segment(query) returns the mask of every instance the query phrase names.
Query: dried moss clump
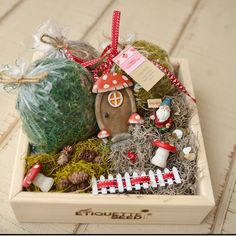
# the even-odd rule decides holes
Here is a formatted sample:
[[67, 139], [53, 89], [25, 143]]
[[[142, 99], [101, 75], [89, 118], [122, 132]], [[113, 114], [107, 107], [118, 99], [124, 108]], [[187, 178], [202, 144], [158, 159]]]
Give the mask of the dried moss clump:
[[[157, 128], [149, 123], [147, 118], [144, 125], [129, 128], [133, 138], [113, 145], [111, 147], [112, 151], [110, 157], [109, 157], [113, 165], [111, 170], [114, 175], [118, 173], [123, 174], [128, 171], [131, 175], [135, 171], [139, 173], [144, 170], [147, 174], [150, 169], [155, 170], [159, 168], [152, 164], [151, 160], [155, 153], [156, 148], [151, 145], [151, 141], [155, 139], [159, 139], [176, 145], [178, 150], [182, 150], [184, 147], [191, 146], [193, 151], [197, 156], [198, 148], [197, 138], [189, 129], [189, 133], [181, 139], [177, 140], [172, 137], [172, 131], [176, 128], [188, 128], [191, 117], [194, 111], [188, 107], [184, 95], [179, 93], [175, 93], [172, 98], [172, 109], [174, 124], [168, 132], [163, 133], [159, 132]], [[164, 187], [159, 187], [155, 189], [151, 189], [139, 191], [133, 191], [132, 193], [150, 194], [185, 195], [192, 195], [196, 193], [197, 167], [197, 160], [190, 161], [186, 160], [181, 160], [178, 153], [171, 153], [168, 159], [167, 168], [172, 169], [175, 165], [178, 169], [182, 180], [181, 184]], [[130, 161], [127, 154], [130, 149], [137, 154], [136, 162]]]
[[[175, 88], [171, 83], [168, 77], [164, 76], [153, 88], [149, 91], [148, 92], [141, 87], [137, 84], [134, 87], [134, 94], [136, 98], [137, 107], [140, 114], [143, 114], [147, 107], [147, 99], [154, 98], [161, 98], [165, 96], [166, 95], [172, 95], [175, 90]], [[160, 62], [160, 63], [171, 71], [173, 72], [174, 71], [172, 66], [170, 63], [169, 58], [167, 52], [158, 46], [144, 40], [142, 40], [134, 42], [133, 46], [150, 61], [156, 61]]]

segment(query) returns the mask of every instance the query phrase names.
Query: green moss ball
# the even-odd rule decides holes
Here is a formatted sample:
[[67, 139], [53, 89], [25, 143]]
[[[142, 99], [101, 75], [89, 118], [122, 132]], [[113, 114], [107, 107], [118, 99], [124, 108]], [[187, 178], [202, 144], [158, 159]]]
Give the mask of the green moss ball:
[[78, 141], [89, 137], [97, 132], [97, 125], [94, 110], [95, 96], [91, 92], [92, 83], [90, 73], [84, 68], [75, 62], [65, 59], [46, 58], [36, 61], [27, 72], [27, 76], [33, 76], [44, 72], [48, 73], [47, 77], [37, 83], [25, 83], [20, 86], [17, 101], [16, 107], [19, 112], [23, 124], [23, 128], [28, 137], [30, 143], [36, 147], [36, 151], [48, 153], [58, 151], [66, 145], [74, 143]]

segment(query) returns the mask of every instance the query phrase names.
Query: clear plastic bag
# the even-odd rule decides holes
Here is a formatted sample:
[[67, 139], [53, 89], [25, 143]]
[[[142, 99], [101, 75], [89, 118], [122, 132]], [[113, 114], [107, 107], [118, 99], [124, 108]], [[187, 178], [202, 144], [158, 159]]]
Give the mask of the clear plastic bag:
[[82, 139], [89, 137], [97, 132], [97, 125], [94, 110], [95, 95], [91, 93], [91, 89], [92, 83], [90, 73], [84, 68], [75, 62], [61, 58], [50, 58], [37, 61], [27, 69], [24, 63], [15, 67], [3, 67], [0, 76], [2, 78], [1, 82], [6, 83], [5, 89], [18, 88], [18, 92], [16, 108], [19, 112], [23, 124], [23, 128], [28, 137], [30, 143], [35, 146], [37, 151], [42, 152], [51, 152], [58, 151], [66, 145], [74, 143]]
[[83, 61], [91, 60], [97, 58], [99, 55], [96, 49], [86, 42], [78, 40], [70, 40], [65, 37], [65, 35], [68, 30], [59, 26], [55, 22], [47, 21], [41, 25], [33, 36], [34, 41], [33, 50], [37, 52], [41, 52], [45, 57], [56, 58], [67, 58], [67, 55], [65, 53], [65, 49], [68, 50], [75, 56]]

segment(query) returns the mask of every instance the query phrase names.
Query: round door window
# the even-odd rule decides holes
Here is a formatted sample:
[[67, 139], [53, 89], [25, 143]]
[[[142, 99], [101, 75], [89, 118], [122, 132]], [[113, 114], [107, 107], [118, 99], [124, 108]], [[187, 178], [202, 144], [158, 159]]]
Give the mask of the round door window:
[[123, 96], [122, 96], [121, 92], [117, 91], [113, 91], [111, 92], [110, 92], [108, 96], [108, 100], [109, 104], [113, 107], [118, 107], [122, 105], [123, 100]]

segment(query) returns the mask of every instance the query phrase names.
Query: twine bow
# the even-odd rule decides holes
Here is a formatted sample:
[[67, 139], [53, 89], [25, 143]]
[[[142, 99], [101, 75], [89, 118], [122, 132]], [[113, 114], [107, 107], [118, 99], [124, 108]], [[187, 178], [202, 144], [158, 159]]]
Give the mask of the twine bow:
[[59, 49], [63, 49], [68, 48], [68, 44], [66, 42], [65, 44], [64, 37], [58, 38], [60, 37], [54, 37], [47, 34], [43, 34], [40, 39], [41, 41], [42, 42], [46, 44], [48, 44], [54, 47]]
[[[45, 33], [45, 34], [42, 35], [40, 39], [42, 43], [48, 44], [54, 47], [55, 48], [64, 50], [65, 53], [68, 58], [69, 59], [81, 64], [85, 62], [82, 58], [77, 57], [72, 53], [76, 50], [72, 50], [69, 45], [69, 44], [65, 42], [65, 38], [62, 36], [61, 38], [57, 37], [54, 37], [49, 35]], [[85, 55], [84, 58], [88, 58], [89, 55], [88, 52], [79, 48], [77, 48], [76, 51], [78, 51], [83, 55]]]
[[0, 73], [0, 83], [5, 84], [15, 84], [32, 83], [37, 83], [39, 82], [48, 76], [48, 74], [47, 72], [43, 72], [43, 73], [33, 76], [24, 76], [16, 77], [12, 76], [2, 73]]

